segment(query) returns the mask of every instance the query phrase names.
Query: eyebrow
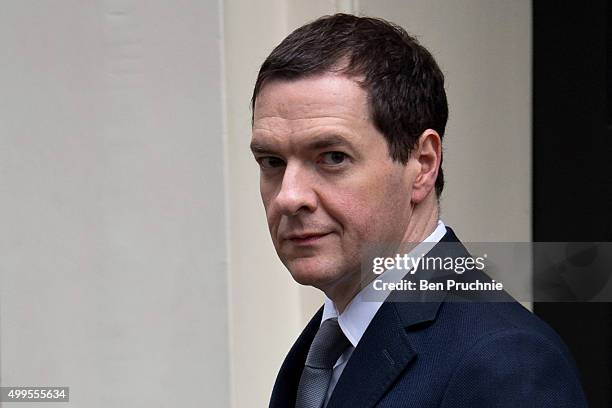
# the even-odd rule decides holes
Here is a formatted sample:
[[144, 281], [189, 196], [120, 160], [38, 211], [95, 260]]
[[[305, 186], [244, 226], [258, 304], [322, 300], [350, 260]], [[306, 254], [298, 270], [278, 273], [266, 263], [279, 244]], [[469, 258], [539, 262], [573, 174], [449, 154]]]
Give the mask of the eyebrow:
[[346, 139], [340, 136], [331, 134], [333, 135], [328, 135], [316, 137], [311, 141], [307, 145], [307, 149], [314, 150], [320, 150], [332, 147], [341, 146], [343, 145], [348, 146], [352, 145]]
[[[332, 134], [332, 135], [317, 136], [307, 143], [305, 147], [306, 150], [320, 150], [332, 147], [343, 146], [352, 146], [351, 143], [341, 136]], [[252, 141], [250, 145], [250, 148], [253, 153], [271, 153], [275, 150], [264, 143]]]
[[271, 153], [272, 149], [269, 148], [264, 144], [253, 141], [252, 141], [250, 145], [250, 150], [254, 153]]

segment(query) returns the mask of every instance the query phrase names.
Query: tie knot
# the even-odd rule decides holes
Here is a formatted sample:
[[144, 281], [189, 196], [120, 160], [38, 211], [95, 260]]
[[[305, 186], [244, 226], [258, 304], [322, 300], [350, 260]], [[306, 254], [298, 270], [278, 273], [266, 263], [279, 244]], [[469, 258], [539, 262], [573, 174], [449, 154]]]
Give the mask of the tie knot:
[[324, 320], [317, 332], [311, 345], [306, 360], [306, 366], [316, 368], [331, 369], [340, 356], [350, 344], [340, 327], [336, 318]]

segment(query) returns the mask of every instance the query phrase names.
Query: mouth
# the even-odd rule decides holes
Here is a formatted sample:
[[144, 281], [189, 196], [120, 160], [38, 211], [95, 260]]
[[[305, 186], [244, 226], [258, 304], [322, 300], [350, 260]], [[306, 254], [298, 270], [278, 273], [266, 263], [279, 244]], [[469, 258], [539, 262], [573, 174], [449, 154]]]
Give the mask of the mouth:
[[305, 233], [303, 234], [294, 234], [290, 235], [285, 239], [291, 242], [298, 245], [308, 245], [316, 243], [324, 237], [331, 233]]

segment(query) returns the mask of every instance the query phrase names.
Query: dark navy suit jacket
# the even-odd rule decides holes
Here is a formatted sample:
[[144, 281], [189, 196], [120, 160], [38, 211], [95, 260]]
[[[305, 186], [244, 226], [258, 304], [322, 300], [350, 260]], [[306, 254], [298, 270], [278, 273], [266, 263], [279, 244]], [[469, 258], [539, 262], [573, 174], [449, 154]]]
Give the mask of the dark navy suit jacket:
[[[454, 301], [450, 293], [439, 294], [425, 302], [406, 302], [389, 300], [382, 304], [347, 363], [326, 408], [413, 407], [417, 408], [444, 407], [462, 408], [529, 407], [579, 408], [587, 405], [573, 360], [563, 343], [552, 329], [514, 300], [503, 302]], [[296, 391], [309, 347], [320, 325], [322, 314], [322, 307], [310, 321], [289, 352], [276, 379], [270, 402], [270, 408], [289, 408], [295, 405]], [[468, 255], [451, 229], [447, 227], [447, 233], [440, 242], [456, 242], [460, 250], [450, 256]], [[445, 255], [437, 244], [430, 252], [428, 256]]]

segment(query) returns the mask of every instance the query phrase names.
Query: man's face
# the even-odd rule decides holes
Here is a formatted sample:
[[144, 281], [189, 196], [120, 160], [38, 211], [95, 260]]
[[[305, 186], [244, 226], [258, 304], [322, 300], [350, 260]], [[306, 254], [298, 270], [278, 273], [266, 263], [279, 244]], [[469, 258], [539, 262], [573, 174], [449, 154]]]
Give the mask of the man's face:
[[260, 166], [260, 190], [273, 243], [280, 258], [298, 283], [315, 286], [328, 293], [359, 281], [361, 253], [365, 243], [402, 242], [411, 216], [411, 187], [414, 180], [414, 171], [390, 158], [386, 141], [371, 122], [366, 93], [355, 81], [345, 76], [334, 74], [324, 74], [315, 77], [291, 81], [272, 81], [264, 86], [256, 100], [251, 148]]

